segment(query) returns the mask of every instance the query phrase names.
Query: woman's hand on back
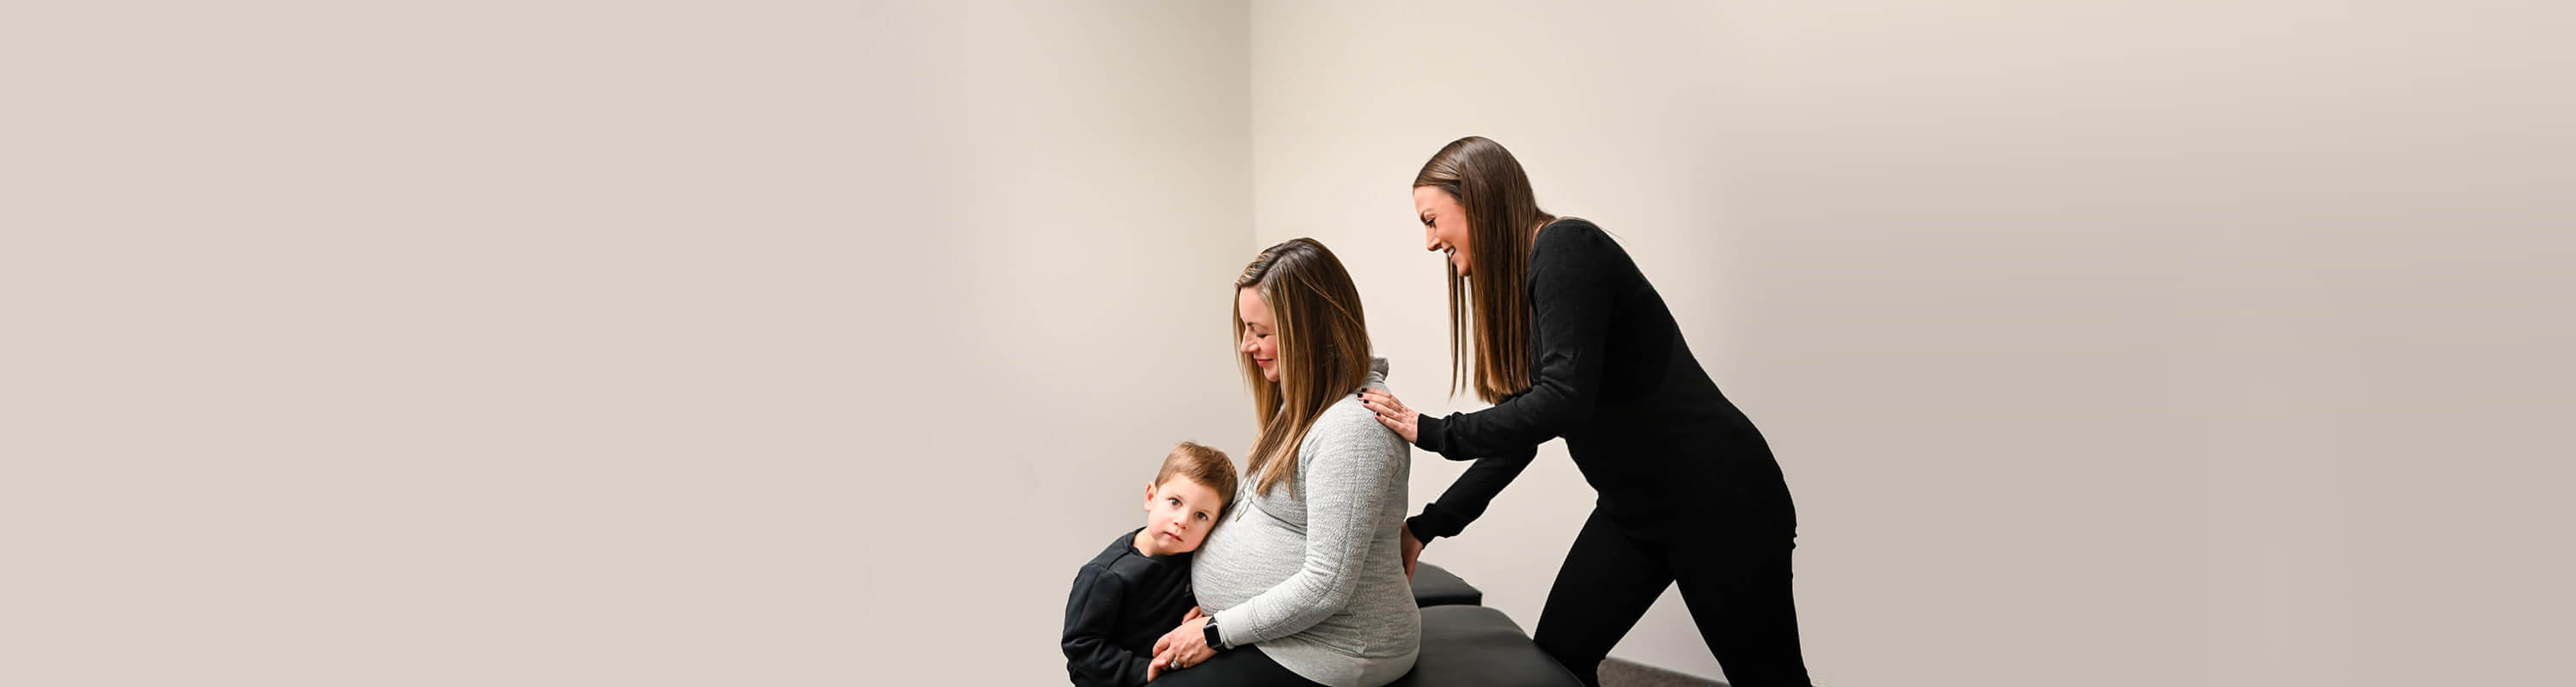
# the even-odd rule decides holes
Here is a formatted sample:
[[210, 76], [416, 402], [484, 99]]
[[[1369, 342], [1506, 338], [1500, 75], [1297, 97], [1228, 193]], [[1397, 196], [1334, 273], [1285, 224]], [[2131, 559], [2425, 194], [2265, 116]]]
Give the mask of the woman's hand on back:
[[1414, 577], [1418, 560], [1423, 544], [1410, 530], [1409, 525], [1399, 524], [1401, 540], [1400, 553], [1404, 572], [1409, 582]]
[[1373, 412], [1381, 423], [1394, 431], [1409, 444], [1417, 443], [1419, 413], [1405, 406], [1390, 393], [1377, 389], [1363, 389], [1358, 395], [1364, 406]]

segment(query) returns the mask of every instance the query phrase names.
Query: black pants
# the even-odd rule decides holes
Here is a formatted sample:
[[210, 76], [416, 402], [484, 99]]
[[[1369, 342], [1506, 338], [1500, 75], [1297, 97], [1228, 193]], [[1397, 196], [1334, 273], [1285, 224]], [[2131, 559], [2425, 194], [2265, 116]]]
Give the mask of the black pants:
[[1674, 528], [1686, 534], [1670, 537], [1644, 537], [1626, 531], [1596, 508], [1573, 544], [1548, 596], [1534, 636], [1535, 643], [1590, 685], [1598, 686], [1598, 664], [1633, 627], [1666, 588], [1677, 583], [1695, 624], [1733, 687], [1810, 686], [1801, 651], [1792, 596], [1790, 554], [1794, 546], [1795, 517], [1710, 518], [1704, 527]]
[[1255, 645], [1220, 651], [1203, 663], [1175, 671], [1165, 670], [1151, 684], [1156, 687], [1231, 686], [1260, 687], [1325, 687], [1288, 670], [1269, 658]]

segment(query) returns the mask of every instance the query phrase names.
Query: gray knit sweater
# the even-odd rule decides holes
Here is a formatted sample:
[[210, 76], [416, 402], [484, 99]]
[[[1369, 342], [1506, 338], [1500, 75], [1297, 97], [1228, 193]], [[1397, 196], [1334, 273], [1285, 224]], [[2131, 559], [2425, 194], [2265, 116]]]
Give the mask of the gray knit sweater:
[[[1258, 495], [1248, 474], [1233, 515], [1215, 529], [1195, 556], [1192, 584], [1201, 606], [1214, 614], [1223, 640], [1232, 647], [1255, 646], [1288, 670], [1331, 687], [1379, 687], [1402, 677], [1414, 665], [1420, 641], [1420, 615], [1401, 567], [1399, 531], [1407, 506], [1410, 447], [1354, 398], [1345, 398], [1329, 407], [1304, 436], [1294, 480], [1295, 498], [1283, 487]], [[1387, 362], [1378, 358], [1366, 387], [1383, 389]]]

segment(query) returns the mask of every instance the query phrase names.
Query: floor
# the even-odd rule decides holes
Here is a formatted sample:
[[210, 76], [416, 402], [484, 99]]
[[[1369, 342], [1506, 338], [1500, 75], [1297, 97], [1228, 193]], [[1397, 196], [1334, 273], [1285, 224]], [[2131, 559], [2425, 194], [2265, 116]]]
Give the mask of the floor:
[[1603, 687], [1725, 687], [1725, 683], [1683, 674], [1616, 658], [1610, 658], [1601, 663], [1598, 673]]

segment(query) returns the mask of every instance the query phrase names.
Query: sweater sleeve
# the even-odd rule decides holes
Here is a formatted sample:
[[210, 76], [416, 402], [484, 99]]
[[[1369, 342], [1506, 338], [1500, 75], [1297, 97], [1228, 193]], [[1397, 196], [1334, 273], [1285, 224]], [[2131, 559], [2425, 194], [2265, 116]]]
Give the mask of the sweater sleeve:
[[1329, 409], [1305, 443], [1312, 455], [1302, 457], [1304, 478], [1297, 487], [1307, 509], [1306, 547], [1300, 569], [1272, 588], [1217, 614], [1218, 629], [1227, 646], [1241, 646], [1298, 633], [1343, 610], [1355, 596], [1364, 563], [1398, 471], [1403, 469], [1408, 452], [1400, 437], [1381, 425], [1353, 400]]
[[1095, 565], [1085, 565], [1078, 574], [1068, 600], [1062, 643], [1072, 684], [1082, 687], [1132, 687], [1146, 684], [1148, 657], [1118, 646], [1115, 639], [1117, 614], [1123, 603], [1124, 589], [1118, 577]]
[[1494, 456], [1478, 459], [1434, 501], [1425, 505], [1421, 514], [1406, 520], [1407, 527], [1418, 540], [1427, 543], [1435, 538], [1455, 536], [1484, 512], [1498, 492], [1519, 476], [1535, 458], [1535, 446], [1522, 454], [1511, 456]]
[[1422, 416], [1417, 423], [1417, 446], [1452, 459], [1525, 454], [1541, 443], [1577, 428], [1590, 416], [1602, 380], [1607, 330], [1616, 303], [1613, 266], [1624, 257], [1616, 245], [1596, 227], [1585, 224], [1561, 224], [1541, 232], [1533, 252], [1529, 281], [1534, 314], [1536, 359], [1532, 387], [1487, 409], [1438, 418]]

